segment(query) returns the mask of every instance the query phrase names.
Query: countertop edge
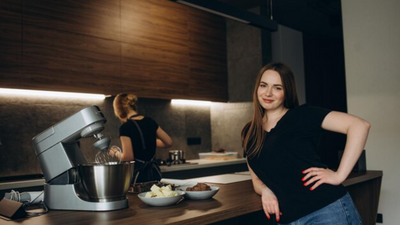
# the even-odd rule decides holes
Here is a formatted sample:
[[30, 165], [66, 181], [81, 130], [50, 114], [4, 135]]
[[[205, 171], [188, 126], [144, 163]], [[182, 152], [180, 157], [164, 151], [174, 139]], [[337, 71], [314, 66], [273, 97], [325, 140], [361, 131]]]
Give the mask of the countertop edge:
[[[171, 166], [160, 166], [161, 170], [161, 172], [169, 172], [185, 170], [199, 169], [206, 168], [231, 165], [246, 163], [246, 158], [237, 158], [239, 159], [225, 160], [208, 160], [207, 162], [203, 160], [187, 160], [188, 164], [183, 164]], [[203, 163], [200, 162], [203, 161]]]

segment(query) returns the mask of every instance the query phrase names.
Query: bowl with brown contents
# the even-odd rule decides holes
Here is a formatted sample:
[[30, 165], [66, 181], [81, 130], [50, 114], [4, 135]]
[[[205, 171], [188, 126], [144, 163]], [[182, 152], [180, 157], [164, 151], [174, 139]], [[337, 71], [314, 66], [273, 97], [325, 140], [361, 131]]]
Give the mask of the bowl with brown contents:
[[219, 190], [219, 187], [213, 185], [209, 185], [204, 183], [197, 183], [196, 185], [192, 186], [182, 186], [177, 189], [187, 192], [185, 196], [187, 199], [200, 200], [212, 198]]

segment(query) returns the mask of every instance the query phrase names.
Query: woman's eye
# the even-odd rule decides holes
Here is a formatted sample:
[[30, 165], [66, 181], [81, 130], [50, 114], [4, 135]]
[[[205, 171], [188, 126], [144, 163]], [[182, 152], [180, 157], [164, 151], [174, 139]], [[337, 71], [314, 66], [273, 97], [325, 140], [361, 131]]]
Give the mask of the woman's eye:
[[266, 87], [266, 85], [264, 84], [260, 84], [260, 87]]
[[280, 86], [275, 86], [275, 89], [277, 90], [281, 90], [284, 89]]

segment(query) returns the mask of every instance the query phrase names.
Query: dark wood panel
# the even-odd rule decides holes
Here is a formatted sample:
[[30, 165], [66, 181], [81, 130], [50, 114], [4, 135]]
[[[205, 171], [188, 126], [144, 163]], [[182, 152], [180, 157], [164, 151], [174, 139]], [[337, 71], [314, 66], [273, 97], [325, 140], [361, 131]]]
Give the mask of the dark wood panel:
[[121, 87], [121, 91], [126, 92], [133, 92], [141, 97], [164, 98], [175, 98], [179, 96], [184, 96], [188, 94], [188, 83], [187, 58], [186, 56], [177, 52], [160, 51], [149, 46], [145, 46], [129, 44], [122, 44], [122, 71], [121, 71], [123, 83]]
[[170, 1], [148, 0], [149, 1], [133, 0], [107, 1], [108, 0], [70, 1], [38, 0], [5, 0], [0, 2], [0, 24], [3, 32], [0, 34], [2, 67], [0, 71], [1, 81], [6, 87], [66, 91], [72, 91], [113, 94], [125, 91], [136, 92], [140, 97], [159, 98], [179, 98], [227, 101], [225, 22], [222, 18]]
[[115, 40], [120, 40], [120, 35], [121, 31], [120, 26], [120, 1], [98, 0], [75, 1], [73, 0], [62, 1], [46, 0], [23, 0], [23, 15], [24, 23], [27, 24], [34, 25], [46, 28], [59, 30], [103, 38]]
[[144, 1], [137, 0], [133, 1], [122, 1], [122, 40], [127, 44], [122, 44], [122, 78], [124, 81], [121, 91], [130, 91], [136, 93], [141, 97], [172, 98], [187, 96], [189, 91], [188, 84], [189, 78], [187, 40], [187, 23], [184, 10], [178, 4], [167, 1]]
[[21, 53], [22, 49], [22, 45], [21, 38], [22, 40], [21, 27], [21, 23], [16, 21], [15, 22], [9, 21], [11, 20], [0, 19], [0, 82], [0, 87], [12, 87], [17, 88], [18, 86], [13, 77], [21, 75], [22, 57]]
[[59, 31], [51, 29], [46, 29], [33, 26], [25, 25], [23, 36], [24, 41], [23, 54], [23, 77], [25, 81], [19, 85], [29, 88], [35, 88], [48, 90], [65, 91], [71, 91], [108, 94], [117, 92], [120, 84], [120, 44], [119, 42]]
[[226, 34], [225, 19], [218, 16], [203, 12], [196, 9], [190, 9], [188, 15], [189, 27], [188, 31], [189, 37], [189, 41], [190, 90], [191, 98], [208, 99], [219, 101], [225, 101], [228, 99], [227, 86], [227, 75]]
[[187, 20], [185, 8], [178, 4], [168, 1], [150, 0], [146, 1], [136, 0], [123, 0], [121, 3], [121, 24], [122, 30], [121, 38], [122, 42], [141, 45], [150, 46], [158, 49], [161, 51], [169, 51], [187, 53]]
[[22, 0], [1, 0], [0, 3], [0, 20], [10, 20], [16, 22], [21, 22], [22, 17], [21, 16], [22, 4]]
[[361, 216], [364, 225], [375, 225], [377, 216], [380, 196], [382, 177], [383, 174], [382, 171], [369, 171], [362, 173], [352, 173], [348, 179], [344, 183], [354, 202]]

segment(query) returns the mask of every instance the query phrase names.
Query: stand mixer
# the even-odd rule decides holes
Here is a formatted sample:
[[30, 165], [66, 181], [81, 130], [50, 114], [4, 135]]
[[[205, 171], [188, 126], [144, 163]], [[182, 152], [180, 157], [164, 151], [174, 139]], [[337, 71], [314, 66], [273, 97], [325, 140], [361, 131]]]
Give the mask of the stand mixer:
[[[102, 211], [116, 210], [128, 207], [128, 201], [125, 195], [117, 199], [113, 198], [109, 199], [94, 199], [89, 197], [94, 193], [88, 193], [87, 188], [85, 189], [82, 175], [80, 172], [79, 167], [88, 163], [80, 148], [79, 142], [80, 138], [95, 137], [97, 141], [93, 145], [100, 150], [108, 149], [110, 144], [110, 137], [103, 138], [101, 133], [104, 128], [105, 117], [97, 106], [92, 106], [83, 109], [49, 128], [36, 136], [32, 140], [33, 145], [46, 182], [44, 186], [44, 202], [50, 209], [67, 210]], [[128, 176], [132, 177], [133, 171], [128, 171], [119, 182], [131, 184]], [[103, 174], [88, 174], [97, 179], [105, 179]], [[107, 176], [114, 177], [122, 176], [116, 173]], [[108, 190], [115, 187], [109, 184]], [[112, 172], [117, 172], [113, 168]]]

